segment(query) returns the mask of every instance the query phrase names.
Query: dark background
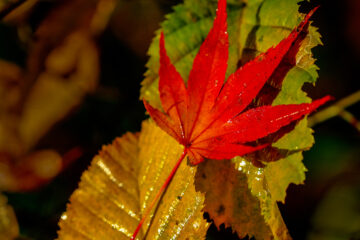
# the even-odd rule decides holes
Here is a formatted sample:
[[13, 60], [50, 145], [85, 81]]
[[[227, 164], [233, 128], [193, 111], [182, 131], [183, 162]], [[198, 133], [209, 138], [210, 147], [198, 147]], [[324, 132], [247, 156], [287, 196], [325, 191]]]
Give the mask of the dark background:
[[[94, 94], [87, 96], [82, 105], [75, 110], [63, 121], [59, 122], [40, 142], [36, 148], [52, 147], [63, 153], [69, 146], [81, 146], [84, 150], [84, 154], [50, 183], [36, 190], [25, 193], [6, 193], [10, 204], [15, 210], [21, 230], [21, 239], [56, 239], [57, 224], [60, 216], [64, 211], [70, 195], [76, 188], [81, 175], [102, 145], [111, 143], [113, 139], [128, 131], [135, 132], [140, 130], [141, 121], [146, 118], [144, 108], [139, 99], [140, 83], [143, 79], [147, 57], [145, 53], [153, 37], [152, 33], [163, 19], [163, 14], [171, 12], [171, 6], [182, 2], [173, 0], [169, 1], [159, 0], [155, 2], [161, 14], [153, 17], [153, 22], [148, 24], [146, 31], [142, 36], [134, 37], [145, 26], [135, 22], [137, 16], [127, 16], [121, 13], [97, 40], [101, 56], [101, 67], [100, 86]], [[360, 202], [360, 164], [359, 133], [352, 125], [336, 117], [314, 126], [316, 143], [312, 149], [304, 153], [304, 162], [308, 169], [305, 185], [289, 187], [285, 205], [279, 204], [286, 224], [294, 239], [342, 239], [360, 239], [360, 204], [355, 208], [345, 202], [354, 199]], [[316, 87], [308, 85], [303, 87], [313, 99], [330, 94], [338, 100], [347, 96], [359, 89], [360, 45], [360, 1], [356, 0], [332, 1], [322, 0], [302, 3], [300, 11], [307, 12], [316, 5], [321, 6], [312, 18], [322, 36], [323, 46], [317, 47], [313, 50], [320, 70]], [[16, 43], [16, 31], [11, 27], [1, 24], [0, 28], [1, 58], [14, 61], [23, 65], [26, 54]], [[38, 4], [29, 19], [34, 27], [39, 23], [49, 10], [56, 6], [56, 1], [43, 1]], [[229, 229], [218, 232], [214, 227], [210, 227], [208, 239], [236, 239]], [[346, 109], [359, 118], [359, 103]], [[351, 193], [347, 199], [340, 190], [346, 188]], [[114, 30], [113, 25], [123, 21], [119, 30]], [[340, 208], [338, 210], [326, 209], [327, 205]], [[327, 204], [330, 195], [335, 204]], [[137, 47], [133, 46], [129, 40], [137, 43]], [[355, 215], [343, 215], [349, 211]]]

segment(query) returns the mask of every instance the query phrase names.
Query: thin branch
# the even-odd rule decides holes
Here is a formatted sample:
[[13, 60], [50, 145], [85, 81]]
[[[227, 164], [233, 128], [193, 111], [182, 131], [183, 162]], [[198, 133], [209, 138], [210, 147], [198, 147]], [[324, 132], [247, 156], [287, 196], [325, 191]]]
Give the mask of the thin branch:
[[357, 129], [360, 133], [360, 123], [355, 117], [353, 114], [345, 110], [339, 113], [340, 118], [341, 117], [347, 122]]
[[310, 117], [308, 119], [310, 128], [318, 124], [334, 117], [339, 116], [352, 125], [358, 130], [360, 131], [360, 125], [356, 118], [350, 113], [345, 110], [348, 107], [360, 101], [360, 91], [358, 91], [340, 100], [331, 106], [328, 107], [316, 113]]

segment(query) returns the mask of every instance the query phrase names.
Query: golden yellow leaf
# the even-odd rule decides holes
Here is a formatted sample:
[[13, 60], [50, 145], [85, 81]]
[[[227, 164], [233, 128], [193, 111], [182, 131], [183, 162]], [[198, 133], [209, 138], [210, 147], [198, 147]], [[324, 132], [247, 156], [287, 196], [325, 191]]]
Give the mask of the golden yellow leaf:
[[[59, 239], [130, 239], [141, 217], [167, 177], [182, 151], [182, 147], [159, 128], [151, 121], [144, 121], [140, 136], [129, 133], [115, 140], [112, 145], [103, 147], [102, 151], [94, 158], [90, 167], [83, 175], [78, 189], [74, 192], [70, 199], [70, 204], [59, 222], [61, 229], [59, 233]], [[139, 234], [137, 239], [204, 239], [209, 224], [204, 220], [202, 212], [204, 197], [201, 193], [197, 193], [193, 184], [196, 167], [191, 167], [184, 161], [181, 165], [161, 200], [157, 209], [145, 222]]]

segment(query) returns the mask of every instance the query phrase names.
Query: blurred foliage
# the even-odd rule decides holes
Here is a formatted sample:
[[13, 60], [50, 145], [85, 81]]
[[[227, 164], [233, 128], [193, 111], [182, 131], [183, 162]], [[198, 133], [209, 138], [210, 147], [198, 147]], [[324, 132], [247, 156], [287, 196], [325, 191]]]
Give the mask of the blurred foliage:
[[[1, 89], [3, 102], [0, 111], [0, 145], [1, 161], [4, 166], [0, 170], [2, 174], [7, 176], [0, 183], [1, 190], [11, 191], [21, 191], [33, 189], [57, 175], [63, 167], [60, 154], [53, 150], [32, 150], [38, 141], [59, 121], [65, 117], [74, 107], [79, 105], [86, 94], [95, 90], [99, 74], [99, 57], [94, 40], [103, 30], [115, 6], [115, 2], [110, 0], [94, 1], [65, 1], [47, 15], [34, 31], [22, 32], [29, 28], [24, 20], [14, 16], [20, 9], [16, 9], [4, 18], [4, 23], [14, 24], [18, 28], [19, 36], [29, 48], [25, 67], [23, 68], [7, 61], [1, 61]], [[27, 2], [19, 7], [28, 9], [34, 6]], [[82, 14], [73, 14], [72, 11], [77, 11]]]
[[0, 195], [0, 238], [4, 240], [10, 240], [15, 238], [18, 237], [19, 233], [19, 228], [13, 208], [11, 206], [7, 205], [7, 199], [4, 195]]
[[[146, 60], [145, 52], [149, 45], [154, 31], [164, 17], [179, 0], [89, 1], [74, 1], [0, 0], [0, 167], [1, 190], [12, 191], [32, 191], [27, 193], [5, 193], [14, 209], [19, 222], [21, 239], [52, 239], [56, 238], [57, 224], [69, 196], [77, 186], [82, 171], [87, 168], [89, 161], [101, 145], [128, 131], [140, 131], [140, 123], [144, 116], [144, 110], [137, 96]], [[359, 172], [359, 136], [355, 129], [336, 118], [316, 126], [315, 145], [309, 152], [305, 152], [306, 165], [309, 170], [305, 186], [290, 185], [286, 195], [286, 205], [279, 206], [290, 233], [294, 239], [337, 236], [341, 239], [359, 238], [355, 222], [347, 221], [357, 218], [357, 205], [353, 204], [357, 199], [356, 180], [349, 184]], [[330, 93], [339, 99], [359, 88], [358, 67], [360, 63], [358, 18], [360, 11], [358, 0], [349, 0], [336, 2], [322, 0], [301, 3], [301, 12], [307, 12], [318, 4], [322, 6], [313, 18], [323, 37], [324, 47], [315, 49], [321, 71], [319, 84], [315, 89], [309, 84], [303, 87], [314, 99]], [[218, 226], [220, 233], [212, 225], [208, 232], [207, 239], [239, 239], [228, 229], [224, 230], [224, 225]], [[199, 0], [197, 4], [186, 6], [201, 14], [215, 14], [201, 5]], [[14, 237], [17, 233], [13, 215], [7, 204], [7, 216], [0, 221], [11, 219]], [[347, 109], [359, 120], [358, 103]], [[189, 52], [189, 58], [194, 58], [196, 51]], [[201, 32], [203, 40], [206, 34], [206, 26]], [[53, 103], [59, 107], [59, 112], [53, 110]], [[284, 196], [286, 190], [282, 188], [279, 196]], [[240, 51], [233, 60], [235, 67]], [[59, 86], [59, 97], [56, 91], [51, 91]], [[274, 11], [282, 11], [279, 6]], [[62, 61], [68, 57], [71, 61]], [[42, 93], [37, 98], [34, 94]], [[232, 5], [237, 1], [229, 1]]]
[[[352, 184], [338, 184], [332, 187], [321, 202], [313, 217], [312, 222], [313, 228], [308, 237], [309, 240], [317, 239], [321, 240], [324, 239], [328, 240], [335, 239], [360, 239], [360, 210], [359, 206], [360, 196], [360, 180], [358, 176]], [[328, 209], [332, 209], [331, 213]]]

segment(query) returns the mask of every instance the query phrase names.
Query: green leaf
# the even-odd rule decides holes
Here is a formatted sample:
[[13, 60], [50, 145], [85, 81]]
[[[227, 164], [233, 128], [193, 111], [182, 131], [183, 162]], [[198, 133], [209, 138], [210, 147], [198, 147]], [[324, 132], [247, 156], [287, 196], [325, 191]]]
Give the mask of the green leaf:
[[[239, 0], [228, 1], [228, 15], [229, 49], [228, 74], [233, 72], [237, 67], [238, 62], [243, 64], [259, 53], [265, 51], [270, 47], [275, 45], [288, 35], [291, 30], [299, 23], [304, 15], [298, 13], [298, 0], [289, 1], [279, 0], [264, 1], [258, 0], [250, 0], [246, 4]], [[145, 79], [142, 83], [140, 98], [144, 98], [150, 102], [154, 107], [161, 107], [158, 93], [159, 43], [159, 36], [161, 31], [165, 33], [167, 53], [175, 66], [184, 79], [187, 79], [194, 58], [201, 44], [205, 38], [211, 26], [215, 15], [216, 1], [204, 0], [185, 0], [184, 3], [174, 7], [174, 12], [166, 16], [166, 20], [161, 25], [162, 28], [158, 30], [148, 51], [150, 58], [147, 64], [148, 69], [145, 75]], [[305, 39], [297, 57], [297, 66], [293, 69], [296, 81], [299, 82], [295, 88], [292, 80], [290, 86], [280, 94], [286, 95], [279, 98], [290, 101], [293, 100], [304, 101], [305, 95], [298, 92], [304, 82], [315, 82], [317, 75], [317, 68], [311, 56], [311, 48], [321, 43], [320, 36], [314, 27], [310, 27], [310, 35]], [[294, 79], [289, 73], [284, 82], [288, 79]]]
[[273, 198], [271, 190], [268, 189], [267, 184], [266, 173], [265, 175], [266, 168], [258, 168], [254, 166], [245, 159], [240, 157], [235, 157], [233, 161], [237, 170], [244, 173], [247, 177], [248, 187], [250, 188], [252, 195], [258, 199], [260, 205], [261, 211], [265, 221], [269, 226], [271, 230], [272, 234], [275, 239], [291, 239], [286, 226], [281, 216], [281, 214], [278, 208], [276, 200]]
[[[78, 189], [74, 192], [70, 199], [71, 203], [63, 215], [59, 224], [61, 228], [58, 239], [129, 239], [146, 209], [164, 182], [182, 151], [182, 147], [178, 144], [151, 121], [144, 121], [140, 136], [128, 133], [114, 141], [112, 145], [105, 146], [100, 153], [94, 158], [90, 167], [83, 175]], [[153, 216], [145, 220], [142, 230], [137, 237], [142, 240], [145, 235], [147, 239], [204, 239], [209, 224], [204, 220], [202, 212], [204, 197], [201, 193], [197, 193], [193, 184], [196, 168], [188, 166], [184, 161], [180, 166], [170, 185], [161, 199], [161, 203]]]
[[[142, 84], [140, 98], [145, 98], [153, 107], [161, 108], [158, 90], [159, 49], [159, 36], [162, 30], [165, 35], [167, 53], [178, 71], [182, 75], [183, 79], [187, 79], [191, 68], [193, 60], [201, 44], [205, 38], [213, 23], [217, 1], [197, 0], [188, 0], [174, 8], [174, 12], [166, 16], [166, 20], [161, 24], [162, 28], [157, 33], [148, 51], [150, 58], [147, 64], [148, 69], [145, 74], [145, 78]], [[244, 4], [240, 1], [228, 1], [228, 21], [229, 43], [230, 43], [228, 67], [227, 74], [231, 73], [235, 71], [237, 62], [239, 58], [237, 45], [238, 33], [238, 29], [237, 24], [240, 20], [240, 14]]]
[[[229, 57], [227, 74], [232, 73], [238, 65], [242, 65], [270, 47], [275, 45], [288, 35], [293, 28], [301, 21], [304, 15], [298, 12], [298, 0], [250, 0], [245, 2], [238, 0], [228, 1]], [[243, 158], [235, 158], [234, 162], [239, 170], [245, 167], [240, 165], [245, 163], [248, 167], [245, 172], [251, 192], [259, 199], [262, 213], [271, 230], [274, 237], [278, 239], [289, 239], [290, 237], [284, 224], [277, 206], [277, 201], [285, 201], [287, 187], [290, 183], [301, 184], [305, 179], [305, 173], [306, 169], [302, 162], [302, 151], [310, 148], [314, 142], [311, 129], [307, 127], [307, 121], [305, 117], [292, 131], [273, 144], [275, 148], [286, 150], [291, 154], [286, 156], [275, 162], [270, 162], [272, 159], [259, 158], [255, 160], [262, 162], [269, 162], [262, 170], [251, 165]], [[183, 4], [176, 6], [173, 13], [169, 14], [156, 35], [149, 49], [150, 58], [147, 64], [148, 70], [145, 74], [146, 78], [142, 83], [140, 98], [144, 98], [157, 108], [161, 108], [158, 90], [159, 51], [158, 47], [159, 35], [162, 30], [165, 35], [167, 52], [170, 58], [183, 78], [187, 79], [194, 58], [202, 42], [205, 38], [211, 26], [216, 7], [216, 1], [198, 0], [185, 0]], [[314, 84], [317, 77], [317, 68], [312, 57], [311, 49], [321, 43], [319, 34], [316, 28], [310, 26], [308, 36], [304, 39], [296, 56], [296, 65], [285, 76], [279, 93], [273, 102], [273, 105], [309, 102], [312, 100], [301, 89], [305, 82]], [[238, 219], [224, 220], [227, 225], [235, 226]], [[206, 189], [206, 197], [217, 193], [212, 189]], [[219, 219], [214, 212], [210, 217]], [[242, 237], [244, 232], [238, 230], [238, 234]], [[217, 227], [222, 222], [215, 220]], [[267, 84], [271, 86], [271, 79]], [[203, 171], [200, 166], [199, 171]]]

